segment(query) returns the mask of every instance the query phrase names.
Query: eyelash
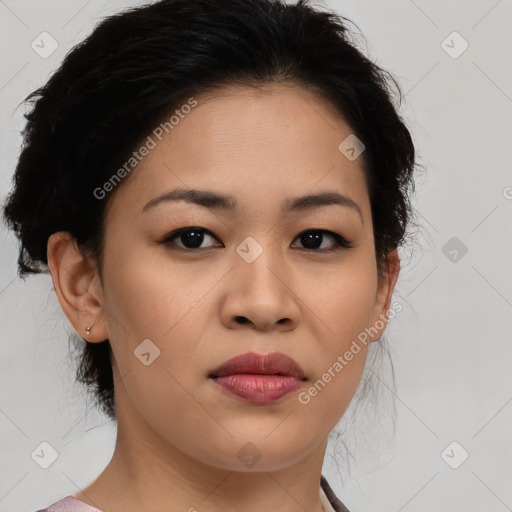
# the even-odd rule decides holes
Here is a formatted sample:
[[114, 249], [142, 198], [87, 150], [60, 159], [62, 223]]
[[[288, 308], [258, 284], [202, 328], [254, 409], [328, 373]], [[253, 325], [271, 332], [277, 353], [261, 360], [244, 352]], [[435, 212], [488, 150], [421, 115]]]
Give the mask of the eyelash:
[[[194, 227], [187, 227], [185, 228], [181, 228], [166, 235], [164, 239], [160, 241], [161, 244], [171, 246], [170, 248], [174, 250], [179, 250], [189, 252], [197, 252], [212, 249], [212, 247], [204, 248], [187, 248], [176, 246], [173, 240], [184, 234], [191, 232], [201, 232], [217, 238], [212, 232], [204, 228]], [[345, 239], [345, 238], [338, 234], [328, 230], [316, 229], [308, 229], [298, 234], [296, 239], [301, 237], [309, 233], [326, 233], [334, 239], [334, 243], [337, 247], [329, 249], [315, 249], [301, 248], [301, 250], [323, 253], [329, 253], [338, 251], [344, 249], [348, 249], [353, 247], [352, 242]]]

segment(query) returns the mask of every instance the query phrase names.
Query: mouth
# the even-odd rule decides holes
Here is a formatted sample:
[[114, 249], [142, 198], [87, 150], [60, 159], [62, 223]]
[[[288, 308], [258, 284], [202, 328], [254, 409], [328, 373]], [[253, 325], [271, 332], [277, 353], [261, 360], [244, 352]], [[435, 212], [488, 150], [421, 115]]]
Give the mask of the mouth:
[[275, 402], [298, 388], [307, 380], [302, 369], [294, 360], [283, 354], [275, 352], [264, 355], [249, 352], [228, 360], [209, 374], [209, 378], [224, 391], [255, 404], [265, 404]]

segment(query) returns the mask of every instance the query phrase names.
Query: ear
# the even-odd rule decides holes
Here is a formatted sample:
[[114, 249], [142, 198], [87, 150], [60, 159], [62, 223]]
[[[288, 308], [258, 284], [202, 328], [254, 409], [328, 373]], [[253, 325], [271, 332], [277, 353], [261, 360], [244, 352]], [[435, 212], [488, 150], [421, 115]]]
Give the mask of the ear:
[[371, 341], [379, 341], [388, 323], [388, 314], [391, 302], [392, 295], [397, 281], [400, 269], [400, 262], [397, 249], [395, 247], [388, 255], [388, 264], [384, 266], [383, 275], [378, 277], [378, 281], [377, 288], [372, 325], [370, 329], [371, 335]]
[[[61, 231], [51, 235], [48, 240], [47, 249], [48, 264], [57, 296], [61, 307], [78, 334], [89, 342], [100, 342], [108, 338], [102, 305], [103, 299], [100, 279], [95, 265], [85, 258], [79, 250], [74, 238], [69, 232]], [[85, 328], [92, 326], [91, 333], [87, 334]]]

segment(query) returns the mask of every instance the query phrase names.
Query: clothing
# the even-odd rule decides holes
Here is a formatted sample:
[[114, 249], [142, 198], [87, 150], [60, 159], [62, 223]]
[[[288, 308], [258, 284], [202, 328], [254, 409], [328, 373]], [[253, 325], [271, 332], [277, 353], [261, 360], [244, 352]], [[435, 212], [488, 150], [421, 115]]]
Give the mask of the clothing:
[[[322, 502], [324, 508], [324, 512], [350, 512], [348, 508], [339, 500], [323, 475], [321, 475], [321, 489], [324, 493], [321, 493], [321, 501], [325, 495], [327, 503]], [[330, 505], [332, 508], [330, 511], [329, 508]]]
[[43, 509], [36, 511], [39, 512], [104, 512], [99, 509], [93, 507], [75, 498], [71, 494], [65, 497]]
[[[37, 512], [103, 512], [103, 511], [78, 500], [71, 495], [69, 495], [50, 505], [46, 508], [38, 510]], [[350, 512], [340, 500], [336, 496], [323, 475], [321, 477], [320, 494], [320, 498], [325, 512]]]

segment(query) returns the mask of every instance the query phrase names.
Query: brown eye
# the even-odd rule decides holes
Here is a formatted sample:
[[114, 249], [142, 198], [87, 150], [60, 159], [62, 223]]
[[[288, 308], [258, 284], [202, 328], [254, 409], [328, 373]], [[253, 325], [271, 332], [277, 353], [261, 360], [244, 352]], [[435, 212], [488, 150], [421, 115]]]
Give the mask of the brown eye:
[[[307, 230], [298, 235], [297, 239], [299, 239], [306, 250], [313, 250], [316, 252], [329, 252], [338, 250], [341, 248], [348, 248], [353, 247], [351, 243], [336, 233], [326, 230]], [[334, 244], [332, 244], [326, 249], [321, 249], [319, 248], [325, 240], [325, 234], [327, 234], [327, 238], [334, 240]]]
[[[187, 250], [195, 250], [208, 249], [214, 246], [201, 247], [206, 238], [210, 237], [211, 238], [216, 239], [211, 232], [203, 228], [189, 227], [187, 228], [182, 228], [171, 233], [164, 238], [161, 242], [163, 244], [176, 246], [178, 249]], [[181, 242], [182, 246], [179, 245], [175, 240]]]
[[[352, 243], [336, 233], [327, 230], [311, 229], [298, 234], [297, 238], [303, 246], [301, 249], [320, 253], [331, 252], [345, 248], [352, 248]], [[197, 227], [186, 227], [174, 231], [167, 235], [160, 243], [169, 246], [174, 249], [188, 251], [198, 251], [212, 248], [217, 246], [213, 245], [201, 247], [207, 237], [218, 240], [208, 229]], [[325, 248], [321, 248], [325, 241], [330, 239], [335, 241]]]

